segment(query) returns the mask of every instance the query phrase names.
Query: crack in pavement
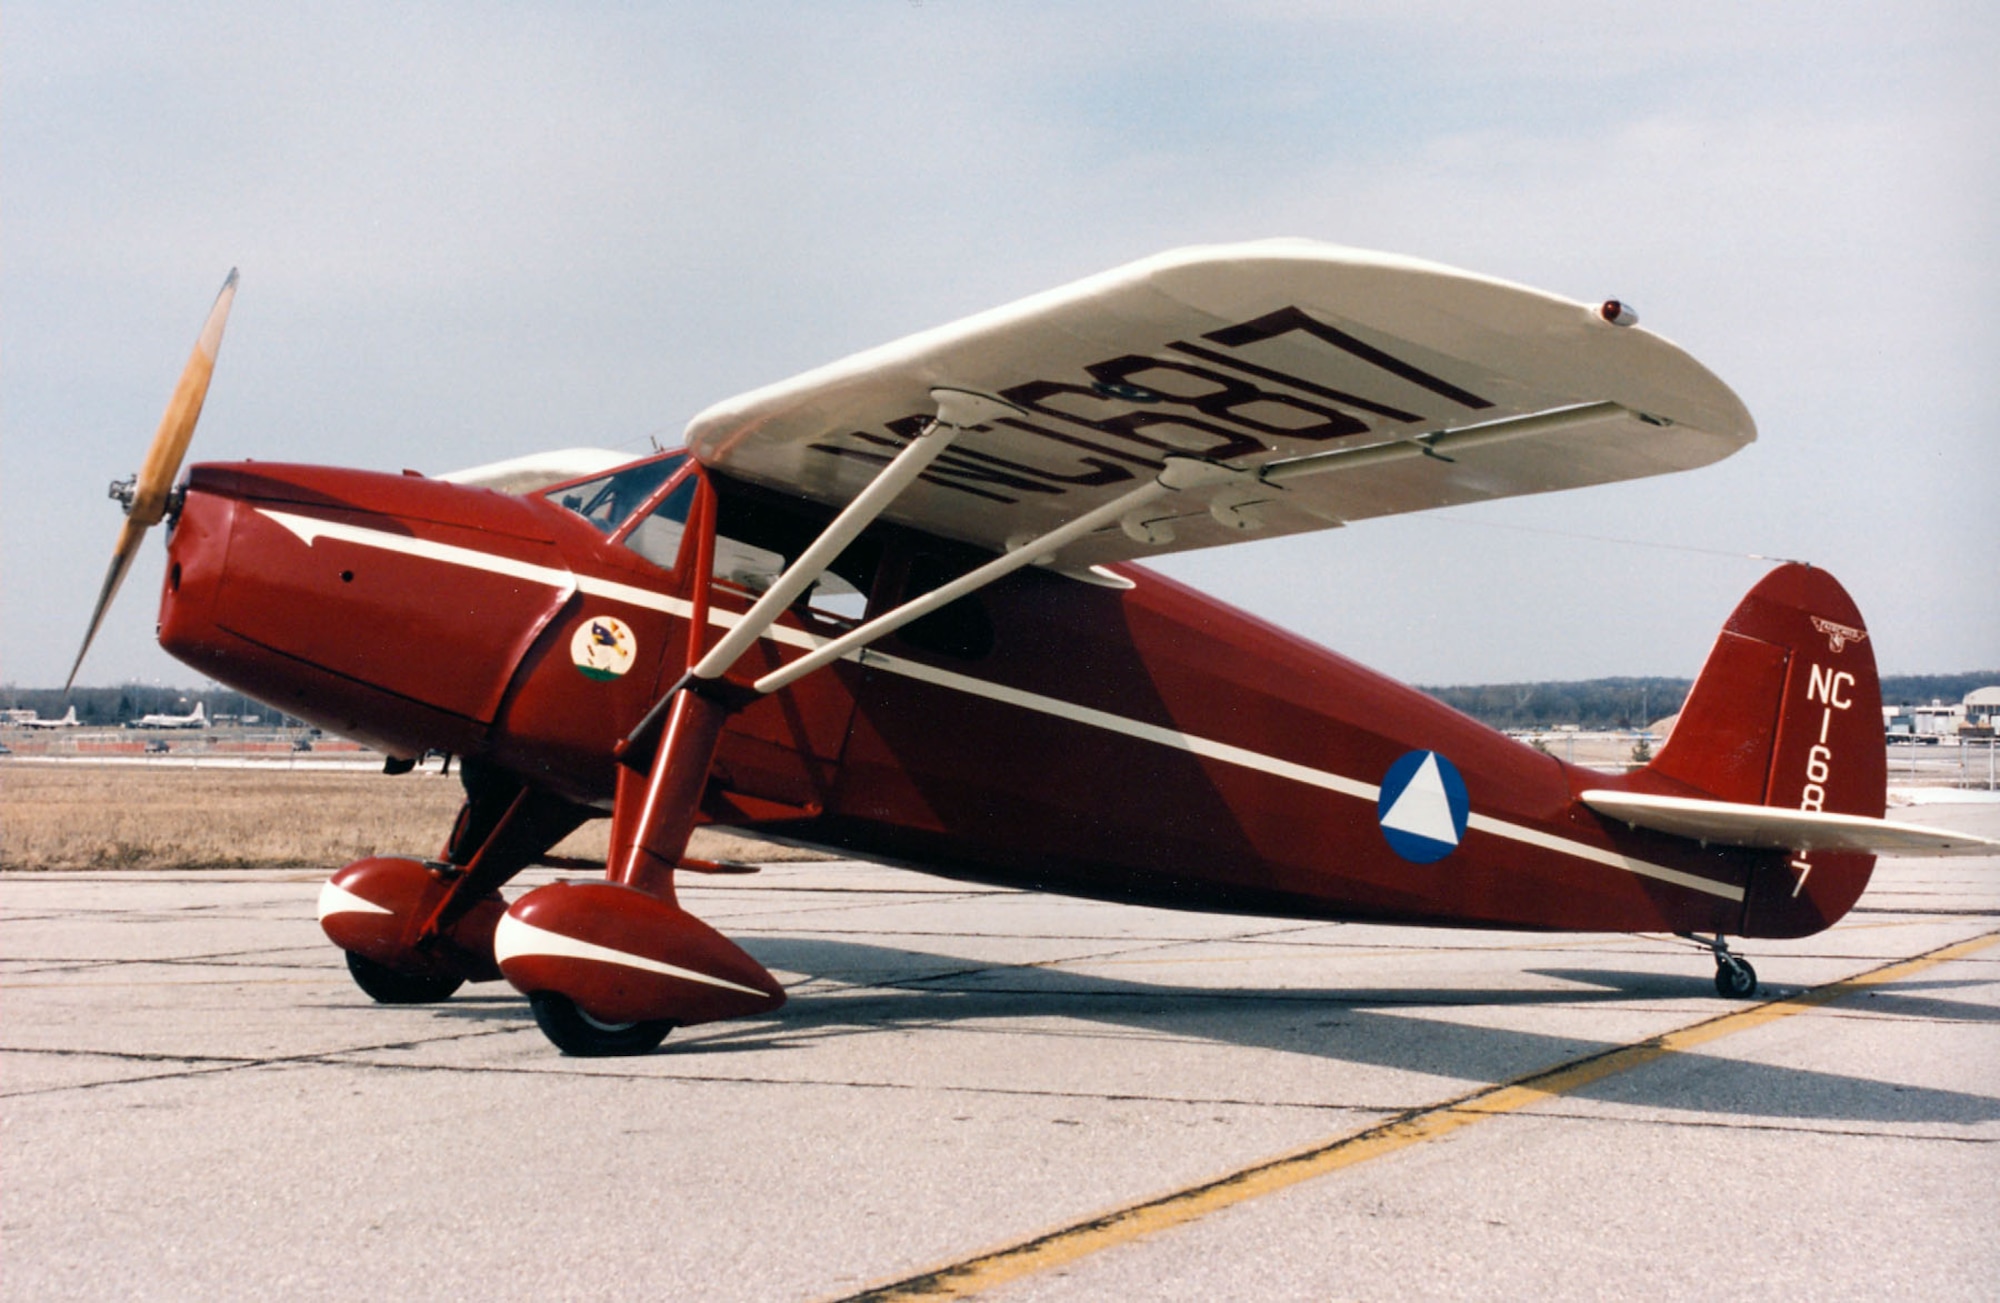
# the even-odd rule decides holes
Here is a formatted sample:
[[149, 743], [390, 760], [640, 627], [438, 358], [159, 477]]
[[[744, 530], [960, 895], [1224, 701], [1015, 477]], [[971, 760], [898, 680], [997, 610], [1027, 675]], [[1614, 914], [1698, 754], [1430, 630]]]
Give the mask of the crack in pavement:
[[183, 1071], [0, 1092], [0, 1099], [14, 1099], [233, 1072], [264, 1067], [310, 1065], [337, 1055], [375, 1053], [507, 1034], [511, 1029], [478, 1029], [408, 1041], [387, 1042], [344, 1050], [322, 1051], [285, 1055], [245, 1056], [215, 1056], [162, 1052], [129, 1052], [66, 1048], [0, 1046], [0, 1054], [36, 1055], [61, 1058], [106, 1058], [122, 1061], [201, 1064]]

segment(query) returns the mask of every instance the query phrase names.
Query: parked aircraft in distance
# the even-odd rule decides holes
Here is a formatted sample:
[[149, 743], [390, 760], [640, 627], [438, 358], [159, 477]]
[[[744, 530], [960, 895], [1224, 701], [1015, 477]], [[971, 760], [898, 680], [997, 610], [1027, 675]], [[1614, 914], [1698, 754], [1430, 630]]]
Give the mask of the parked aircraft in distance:
[[187, 714], [154, 713], [144, 714], [130, 726], [139, 728], [194, 729], [208, 728], [211, 724], [205, 713], [205, 702], [197, 702], [193, 710]]
[[[1172, 251], [866, 352], [709, 408], [687, 427], [686, 448], [610, 465], [602, 452], [555, 457], [524, 484], [520, 464], [439, 479], [267, 462], [199, 465], [175, 488], [237, 281], [230, 274], [139, 475], [119, 488], [128, 511], [84, 649], [150, 525], [173, 520], [158, 628], [162, 647], [203, 674], [384, 753], [399, 774], [432, 749], [458, 755], [466, 800], [436, 859], [374, 855], [337, 871], [320, 894], [320, 922], [365, 993], [387, 1003], [443, 1000], [465, 981], [508, 979], [568, 1054], [644, 1053], [673, 1027], [776, 1010], [786, 991], [756, 959], [678, 905], [676, 875], [729, 870], [687, 854], [694, 826], [715, 822], [958, 879], [1182, 909], [1441, 926], [1680, 933], [1713, 952], [1720, 994], [1751, 995], [1757, 978], [1724, 937], [1804, 937], [1838, 921], [1862, 893], [1879, 852], [1991, 852], [1995, 842], [1885, 821], [1885, 753], [1872, 644], [1855, 604], [1825, 570], [1787, 563], [1764, 576], [1729, 617], [1670, 737], [1648, 764], [1624, 774], [1575, 767], [1132, 562], [1176, 550], [1353, 524], [1372, 517], [1695, 469], [1752, 441], [1752, 418], [1727, 386], [1616, 300], [1590, 305], [1428, 263], [1295, 240]], [[499, 889], [587, 819], [611, 818], [604, 880], [546, 882], [508, 902]]]
[[15, 721], [18, 726], [33, 729], [63, 729], [81, 727], [77, 718], [75, 705], [70, 705], [64, 716], [58, 719], [25, 718]]

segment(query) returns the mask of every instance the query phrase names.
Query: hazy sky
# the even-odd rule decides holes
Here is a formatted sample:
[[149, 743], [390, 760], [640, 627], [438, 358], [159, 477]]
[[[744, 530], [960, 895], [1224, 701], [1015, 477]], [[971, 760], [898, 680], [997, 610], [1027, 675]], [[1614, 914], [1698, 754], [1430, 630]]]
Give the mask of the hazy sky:
[[[887, 0], [866, 4], [10, 4], [0, 55], [0, 682], [59, 684], [79, 640], [119, 522], [103, 486], [134, 469], [218, 284], [233, 265], [244, 277], [193, 458], [298, 460], [437, 472], [551, 447], [667, 444], [708, 403], [910, 332], [1175, 245], [1292, 234], [1431, 258], [1591, 301], [1619, 296], [1737, 389], [1759, 421], [1761, 441], [1719, 466], [1669, 478], [1434, 513], [1168, 559], [1161, 568], [1399, 677], [1429, 683], [1695, 672], [1725, 614], [1764, 567], [1738, 557], [1601, 540], [1806, 558], [1840, 576], [1862, 605], [1885, 671], [2000, 667], [2000, 419], [1994, 416], [2000, 292], [2000, 19], [1990, 4], [1678, 3], [1083, 5]], [[150, 642], [163, 548], [153, 538], [85, 666], [82, 682], [198, 681]]]

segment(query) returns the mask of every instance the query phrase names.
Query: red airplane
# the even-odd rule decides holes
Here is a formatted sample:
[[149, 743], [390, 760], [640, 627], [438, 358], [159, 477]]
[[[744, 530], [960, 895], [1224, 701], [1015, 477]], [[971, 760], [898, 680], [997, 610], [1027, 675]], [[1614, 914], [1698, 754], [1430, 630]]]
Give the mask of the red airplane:
[[[458, 756], [466, 799], [438, 859], [372, 857], [341, 868], [322, 889], [319, 919], [365, 993], [388, 1004], [443, 1000], [463, 982], [504, 978], [526, 994], [546, 1035], [567, 1054], [646, 1053], [673, 1027], [775, 1010], [786, 993], [756, 960], [677, 904], [676, 874], [727, 869], [687, 856], [690, 831], [711, 822], [953, 878], [1155, 906], [1304, 918], [1497, 928], [1681, 933], [1712, 949], [1723, 995], [1753, 994], [1757, 978], [1724, 937], [1803, 937], [1835, 923], [1861, 895], [1879, 851], [1990, 851], [1995, 842], [1885, 822], [1884, 737], [1871, 646], [1854, 603], [1824, 570], [1785, 564], [1763, 578], [1730, 617], [1658, 758], [1626, 775], [1568, 766], [1330, 652], [1131, 563], [1157, 553], [1342, 525], [1370, 517], [1694, 468], [1753, 440], [1751, 417], [1726, 385], [1615, 301], [1593, 306], [1427, 263], [1296, 240], [1177, 250], [879, 348], [713, 407], [690, 423], [684, 449], [617, 465], [586, 451], [439, 478], [269, 463], [203, 464], [171, 487], [204, 395], [236, 278], [232, 272], [137, 481], [114, 486], [129, 512], [84, 650], [148, 526], [171, 520], [160, 645], [199, 672], [386, 754], [393, 774], [432, 750]], [[499, 889], [587, 819], [613, 821], [603, 880], [554, 882], [506, 901]]]

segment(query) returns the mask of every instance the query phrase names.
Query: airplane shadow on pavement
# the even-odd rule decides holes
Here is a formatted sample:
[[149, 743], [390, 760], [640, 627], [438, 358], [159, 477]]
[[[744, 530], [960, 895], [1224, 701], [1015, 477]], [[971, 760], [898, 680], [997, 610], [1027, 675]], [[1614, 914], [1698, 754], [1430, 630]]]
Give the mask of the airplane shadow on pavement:
[[[1583, 984], [1569, 989], [1281, 988], [1194, 987], [1129, 981], [1031, 965], [996, 963], [824, 938], [749, 938], [745, 947], [780, 975], [807, 975], [788, 982], [794, 998], [776, 1015], [676, 1032], [658, 1053], [683, 1058], [780, 1053], [826, 1038], [913, 1028], [1058, 1018], [1081, 1026], [1081, 1041], [1102, 1034], [1105, 1054], [1130, 1055], [1133, 1036], [1267, 1050], [1446, 1078], [1438, 1093], [1443, 1099], [1618, 1047], [1627, 1042], [1521, 1029], [1521, 1012], [1705, 997], [1722, 1013], [1707, 976], [1576, 968], [1531, 970], [1537, 975]], [[1973, 1124], [2000, 1120], [2000, 1098], [1752, 1061], [1731, 1054], [1724, 1040], [1707, 1052], [1677, 1053], [1569, 1092], [1571, 1098], [1738, 1117], [1875, 1124]], [[2000, 1008], [1949, 999], [1937, 993], [1970, 983], [1924, 982], [1854, 993], [1828, 1007], [1880, 1019], [1983, 1023], [2000, 1021]], [[461, 999], [437, 1008], [461, 1017], [527, 1019], [519, 1000]], [[1381, 1101], [1333, 1098], [1315, 1102], [1374, 1109]], [[1073, 1038], [1066, 1055], [1090, 1052]]]

